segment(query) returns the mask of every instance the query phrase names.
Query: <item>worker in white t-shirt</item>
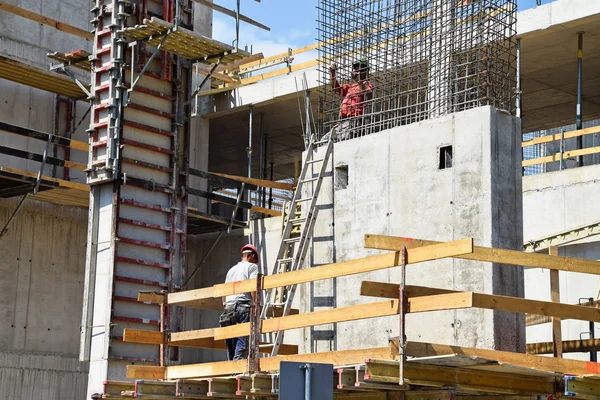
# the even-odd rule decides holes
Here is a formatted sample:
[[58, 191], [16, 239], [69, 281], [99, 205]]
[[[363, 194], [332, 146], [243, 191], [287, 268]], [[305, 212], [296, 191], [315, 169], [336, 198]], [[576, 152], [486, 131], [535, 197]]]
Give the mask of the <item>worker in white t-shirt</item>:
[[[255, 292], [250, 293], [242, 293], [223, 297], [224, 312], [221, 316], [220, 321], [220, 326], [224, 327], [241, 323], [249, 322], [249, 313], [254, 300]], [[259, 258], [257, 249], [253, 245], [247, 244], [241, 248], [241, 261], [232, 267], [227, 274], [225, 283], [241, 281], [256, 278], [258, 273], [258, 266]], [[248, 352], [248, 336], [238, 338], [226, 339], [226, 343], [229, 360], [238, 360], [247, 358]]]

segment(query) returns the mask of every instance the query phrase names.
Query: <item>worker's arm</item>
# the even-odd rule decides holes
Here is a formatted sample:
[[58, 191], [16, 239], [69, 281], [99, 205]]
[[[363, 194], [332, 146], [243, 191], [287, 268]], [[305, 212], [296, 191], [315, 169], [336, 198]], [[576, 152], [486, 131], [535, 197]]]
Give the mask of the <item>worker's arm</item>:
[[222, 304], [225, 305], [226, 301], [226, 296], [222, 296]]
[[337, 67], [335, 63], [330, 64], [330, 77], [331, 87], [335, 93], [336, 93], [340, 96], [344, 96], [343, 95], [342, 87], [337, 80], [336, 75], [336, 71]]

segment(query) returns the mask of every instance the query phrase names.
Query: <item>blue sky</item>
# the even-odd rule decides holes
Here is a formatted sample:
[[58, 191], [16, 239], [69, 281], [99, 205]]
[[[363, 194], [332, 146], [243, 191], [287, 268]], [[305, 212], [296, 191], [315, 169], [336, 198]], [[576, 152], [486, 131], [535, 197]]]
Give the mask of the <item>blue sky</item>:
[[[252, 44], [254, 53], [263, 52], [264, 56], [268, 56], [286, 52], [288, 48], [299, 48], [316, 42], [317, 34], [317, 12], [316, 7], [318, 0], [263, 0], [259, 3], [253, 0], [241, 0], [241, 13], [271, 28], [270, 32], [265, 31], [248, 24], [241, 22], [240, 27], [240, 47]], [[229, 44], [235, 37], [235, 19], [214, 11], [213, 32], [213, 38]], [[536, 0], [518, 0], [518, 9], [522, 10], [536, 6]], [[236, 0], [215, 0], [215, 3], [230, 9], [236, 8]], [[300, 62], [308, 59], [315, 58], [315, 54], [304, 54], [296, 58], [295, 62]], [[543, 5], [555, 0], [542, 0]]]

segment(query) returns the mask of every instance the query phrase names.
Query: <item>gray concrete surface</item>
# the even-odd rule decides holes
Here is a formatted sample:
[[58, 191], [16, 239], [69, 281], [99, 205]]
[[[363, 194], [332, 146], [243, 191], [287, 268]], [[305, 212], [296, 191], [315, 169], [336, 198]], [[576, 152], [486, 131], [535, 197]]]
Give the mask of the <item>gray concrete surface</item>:
[[[600, 196], [600, 165], [586, 167], [523, 177], [523, 206], [524, 240], [535, 239], [595, 222], [600, 220], [600, 208], [598, 208], [596, 199]], [[600, 286], [600, 277], [595, 275], [560, 272], [561, 303], [577, 304], [580, 298], [598, 298]], [[550, 301], [549, 274], [548, 270], [538, 269], [526, 269], [525, 274], [525, 293], [527, 298]], [[559, 255], [597, 260], [600, 259], [600, 237], [597, 236], [568, 244], [559, 248]], [[589, 323], [582, 321], [569, 320], [562, 322], [563, 341], [579, 339], [582, 332], [589, 332]], [[551, 341], [551, 324], [544, 324], [527, 328], [527, 343]], [[568, 353], [565, 358], [589, 359], [589, 353]], [[597, 338], [600, 332], [596, 325], [595, 332]], [[588, 334], [583, 334], [582, 338], [589, 338]]]
[[[380, 253], [363, 248], [363, 235], [367, 233], [393, 235], [443, 241], [472, 237], [477, 245], [514, 249], [522, 248], [521, 180], [520, 167], [520, 124], [518, 120], [489, 107], [483, 107], [335, 144], [332, 166], [348, 165], [348, 185], [346, 189], [332, 191], [331, 178], [326, 181], [319, 196], [320, 208], [310, 261], [312, 266], [335, 261], [342, 261]], [[522, 350], [525, 342], [523, 318], [515, 314], [478, 310], [459, 310], [408, 316], [408, 339], [495, 349]], [[411, 266], [408, 270], [408, 283], [434, 287], [517, 296], [523, 296], [523, 276], [520, 268], [451, 259]], [[303, 344], [305, 351], [326, 351], [332, 348], [343, 349], [384, 345], [389, 336], [397, 334], [398, 318], [379, 318], [337, 324], [335, 340], [312, 340], [306, 329]], [[342, 278], [313, 286], [305, 285], [300, 292], [303, 311], [311, 308], [310, 301], [325, 301], [314, 297], [334, 296], [329, 300], [339, 308], [378, 300], [359, 296], [361, 280], [399, 282], [399, 268], [375, 272]], [[448, 169], [438, 170], [438, 148], [445, 145], [453, 145], [453, 166]]]
[[[44, 203], [29, 202], [21, 210], [8, 232], [0, 241], [0, 252], [3, 256], [0, 265], [0, 312], [3, 322], [0, 326], [0, 398], [27, 400], [41, 399], [60, 400], [81, 400], [85, 394], [85, 385], [87, 381], [87, 364], [78, 361], [80, 319], [83, 288], [83, 272], [85, 264], [85, 246], [87, 226], [87, 213], [83, 210], [48, 205]], [[0, 199], [0, 226], [4, 225], [16, 205], [16, 201]]]

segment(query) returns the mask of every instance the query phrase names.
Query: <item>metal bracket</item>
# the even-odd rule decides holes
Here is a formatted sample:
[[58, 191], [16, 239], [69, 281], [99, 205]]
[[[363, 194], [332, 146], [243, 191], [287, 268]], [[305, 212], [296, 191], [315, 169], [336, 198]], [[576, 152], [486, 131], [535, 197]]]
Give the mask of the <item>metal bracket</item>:
[[197, 87], [190, 97], [190, 99], [183, 105], [187, 105], [194, 101], [194, 108], [192, 111], [191, 116], [194, 117], [198, 115], [198, 99], [197, 95], [205, 84], [212, 76], [212, 75], [220, 64], [222, 60], [226, 54], [222, 54], [215, 63], [199, 85]]
[[293, 61], [292, 53], [292, 49], [290, 48], [288, 48], [288, 55], [286, 61], [286, 62], [288, 69], [288, 73], [289, 75], [292, 71], [292, 65], [291, 65]]
[[[132, 48], [131, 54], [131, 58], [132, 57], [130, 70], [131, 72], [131, 87], [126, 91], [129, 95], [133, 91], [136, 85], [144, 74], [146, 70], [161, 49], [169, 35], [173, 31], [169, 30], [157, 36], [158, 37], [162, 36], [162, 40], [156, 48], [136, 78], [134, 80], [135, 74], [135, 48], [139, 41], [131, 42], [128, 46]], [[125, 102], [126, 106], [130, 101], [130, 96], [128, 95]]]
[[89, 91], [87, 89], [79, 80], [70, 70], [66, 68], [68, 66], [64, 64], [54, 65], [54, 69], [63, 71], [67, 76], [73, 80], [86, 95], [88, 99], [92, 99], [93, 97]]

